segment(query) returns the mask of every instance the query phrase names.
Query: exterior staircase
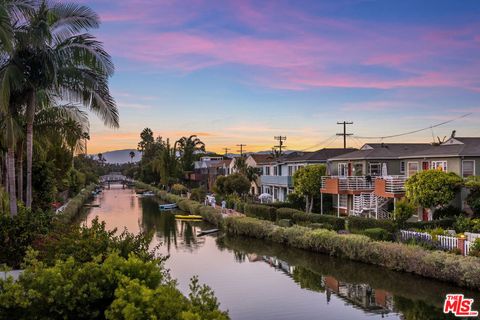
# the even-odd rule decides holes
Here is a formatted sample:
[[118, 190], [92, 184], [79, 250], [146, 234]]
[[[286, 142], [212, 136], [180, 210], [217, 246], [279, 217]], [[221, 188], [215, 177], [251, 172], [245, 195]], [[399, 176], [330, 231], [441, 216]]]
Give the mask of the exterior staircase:
[[352, 215], [370, 218], [387, 219], [391, 218], [391, 214], [385, 209], [392, 200], [388, 198], [380, 197], [372, 193], [362, 193], [359, 195], [353, 195], [353, 208], [351, 212]]

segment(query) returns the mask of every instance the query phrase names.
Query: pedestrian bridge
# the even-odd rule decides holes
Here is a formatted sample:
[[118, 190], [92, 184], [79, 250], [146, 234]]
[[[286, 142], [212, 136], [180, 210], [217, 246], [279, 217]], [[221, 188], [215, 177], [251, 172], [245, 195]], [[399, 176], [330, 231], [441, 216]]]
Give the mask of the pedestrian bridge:
[[134, 184], [134, 180], [125, 176], [120, 173], [116, 172], [112, 172], [107, 175], [101, 176], [100, 179], [100, 183], [103, 185], [107, 185], [109, 188], [111, 184], [121, 184], [125, 187], [126, 186]]

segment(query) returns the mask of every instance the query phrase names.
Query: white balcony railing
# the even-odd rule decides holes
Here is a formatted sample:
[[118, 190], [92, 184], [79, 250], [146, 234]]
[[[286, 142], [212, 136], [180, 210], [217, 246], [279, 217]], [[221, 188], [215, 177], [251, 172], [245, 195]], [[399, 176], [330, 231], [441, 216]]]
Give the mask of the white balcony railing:
[[389, 193], [401, 193], [405, 192], [405, 182], [407, 178], [406, 176], [385, 176], [383, 177], [378, 177], [378, 179], [382, 179], [386, 181], [386, 184], [385, 191]]
[[323, 176], [322, 179], [322, 188], [325, 188], [327, 179], [338, 179], [339, 190], [374, 190], [374, 177], [358, 176], [347, 176], [349, 177], [341, 176]]

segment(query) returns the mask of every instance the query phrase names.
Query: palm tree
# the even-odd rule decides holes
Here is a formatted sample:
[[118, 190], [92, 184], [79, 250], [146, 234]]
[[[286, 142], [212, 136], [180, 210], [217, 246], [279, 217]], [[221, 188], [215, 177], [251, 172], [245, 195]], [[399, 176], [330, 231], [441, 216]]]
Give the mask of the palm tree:
[[30, 0], [0, 0], [0, 46], [2, 50], [9, 52], [13, 49], [14, 25], [20, 20], [29, 12], [34, 9], [34, 3]]
[[129, 156], [130, 154], [131, 162], [133, 162], [133, 158], [135, 157], [135, 152], [134, 151], [130, 151]]
[[194, 154], [197, 152], [205, 152], [205, 145], [196, 135], [192, 135], [188, 137], [183, 137], [179, 139], [179, 140], [175, 142], [174, 149], [179, 152], [183, 171], [192, 171], [194, 166], [193, 161], [194, 163]]
[[8, 54], [7, 58], [0, 68], [0, 80], [4, 85], [0, 89], [0, 95], [4, 100], [4, 105], [11, 94], [17, 93], [24, 98], [23, 102], [26, 107], [26, 135], [27, 175], [26, 206], [31, 208], [32, 196], [33, 125], [36, 111], [44, 106], [45, 100], [56, 101], [68, 101], [74, 104], [80, 104], [100, 116], [106, 125], [118, 127], [118, 112], [113, 98], [110, 94], [108, 86], [108, 78], [113, 74], [114, 68], [110, 57], [100, 42], [96, 41], [94, 37], [83, 32], [99, 26], [99, 17], [90, 8], [70, 3], [66, 4], [50, 3], [43, 0], [33, 11], [28, 13], [26, 21], [15, 29], [15, 39], [12, 53]]

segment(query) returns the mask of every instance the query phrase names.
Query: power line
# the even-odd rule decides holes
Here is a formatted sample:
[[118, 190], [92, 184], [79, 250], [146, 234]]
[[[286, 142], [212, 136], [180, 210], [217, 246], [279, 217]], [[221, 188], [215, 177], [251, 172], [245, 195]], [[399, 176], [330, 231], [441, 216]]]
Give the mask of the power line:
[[333, 135], [315, 145], [312, 146], [304, 149], [298, 151], [305, 151], [322, 146], [328, 142], [332, 139], [336, 138], [336, 135]]
[[225, 151], [225, 155], [227, 155], [229, 150], [232, 150], [229, 148], [223, 148]]
[[398, 137], [412, 134], [417, 133], [423, 131], [430, 130], [436, 127], [438, 127], [449, 123], [466, 117], [472, 114], [473, 113], [468, 113], [459, 117], [452, 119], [433, 125], [420, 129], [398, 134], [388, 136], [372, 137], [367, 137], [357, 136], [357, 138], [364, 139], [380, 140]]
[[348, 122], [345, 121], [341, 122], [337, 122], [337, 125], [343, 125], [343, 133], [338, 133], [335, 135], [339, 136], [343, 136], [343, 141], [344, 149], [346, 149], [346, 144], [347, 136], [350, 136], [354, 134], [352, 133], [347, 133], [347, 125], [353, 125], [353, 122]]
[[286, 149], [286, 146], [284, 146], [283, 142], [287, 140], [287, 137], [285, 136], [275, 136], [274, 139], [280, 142], [279, 143], [276, 147], [275, 145], [274, 148], [278, 148], [279, 150], [279, 155], [283, 154], [282, 153], [282, 148], [285, 147]]
[[240, 152], [240, 155], [243, 156], [243, 148], [247, 146], [246, 144], [238, 144], [235, 146], [240, 147], [240, 150], [237, 150], [237, 152]]

